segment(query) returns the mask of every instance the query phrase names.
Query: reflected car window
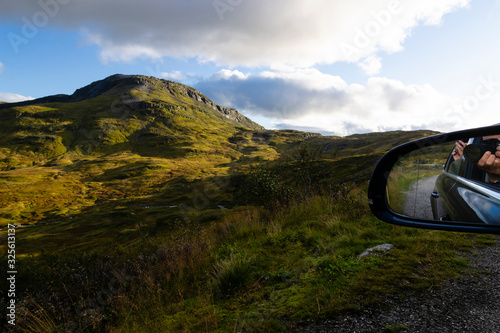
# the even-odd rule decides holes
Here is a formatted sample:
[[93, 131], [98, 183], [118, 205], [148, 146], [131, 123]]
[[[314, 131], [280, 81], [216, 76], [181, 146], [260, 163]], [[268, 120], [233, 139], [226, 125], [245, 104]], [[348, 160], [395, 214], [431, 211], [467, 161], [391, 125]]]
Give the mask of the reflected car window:
[[465, 161], [464, 157], [458, 158], [459, 159], [455, 160], [452, 153], [453, 151], [450, 154], [445, 167], [445, 171], [446, 171], [453, 174], [461, 176], [465, 176]]

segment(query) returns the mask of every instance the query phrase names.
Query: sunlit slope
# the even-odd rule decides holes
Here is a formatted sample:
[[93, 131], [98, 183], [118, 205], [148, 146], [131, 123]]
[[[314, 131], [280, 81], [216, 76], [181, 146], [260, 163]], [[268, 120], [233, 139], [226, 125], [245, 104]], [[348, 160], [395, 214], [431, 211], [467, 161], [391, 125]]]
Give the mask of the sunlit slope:
[[247, 185], [245, 178], [252, 169], [272, 168], [284, 183], [293, 183], [297, 177], [307, 177], [307, 181], [324, 186], [347, 182], [366, 183], [374, 165], [383, 153], [401, 143], [433, 134], [428, 131], [374, 133], [341, 137], [325, 137], [318, 134], [289, 130], [266, 130], [235, 110], [216, 105], [201, 93], [184, 85], [151, 77], [115, 75], [77, 90], [73, 95], [58, 95], [21, 103], [1, 104], [0, 112], [0, 227], [10, 223], [26, 226], [17, 234], [24, 253], [37, 253], [42, 249], [60, 250], [65, 248], [105, 244], [109, 240], [129, 242], [164, 228], [174, 228], [185, 222], [187, 214], [198, 214], [203, 219], [216, 219], [222, 208], [230, 209], [253, 203], [245, 192]]
[[[235, 110], [216, 105], [202, 94], [194, 89], [178, 83], [142, 76], [131, 76], [115, 75], [78, 90], [71, 96], [57, 95], [21, 103], [3, 104], [0, 108], [0, 144], [4, 157], [17, 153], [26, 162], [43, 160], [71, 152], [82, 154], [98, 154], [129, 150], [145, 156], [180, 156], [199, 151], [207, 151], [224, 143], [241, 130], [262, 130], [261, 126], [253, 122]], [[15, 161], [10, 161], [10, 165], [16, 165]]]

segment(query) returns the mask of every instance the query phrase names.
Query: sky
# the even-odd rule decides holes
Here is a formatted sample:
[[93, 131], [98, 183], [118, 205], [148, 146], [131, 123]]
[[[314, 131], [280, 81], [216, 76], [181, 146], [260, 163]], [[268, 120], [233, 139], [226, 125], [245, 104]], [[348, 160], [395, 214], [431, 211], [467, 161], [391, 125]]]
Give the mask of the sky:
[[0, 101], [12, 102], [58, 94], [71, 94], [78, 88], [117, 73], [148, 75], [183, 83], [196, 88], [217, 104], [234, 108], [268, 129], [294, 129], [341, 136], [381, 131], [426, 129], [447, 132], [500, 123], [500, 37], [500, 0], [494, 0], [255, 0], [11, 0], [0, 2]]

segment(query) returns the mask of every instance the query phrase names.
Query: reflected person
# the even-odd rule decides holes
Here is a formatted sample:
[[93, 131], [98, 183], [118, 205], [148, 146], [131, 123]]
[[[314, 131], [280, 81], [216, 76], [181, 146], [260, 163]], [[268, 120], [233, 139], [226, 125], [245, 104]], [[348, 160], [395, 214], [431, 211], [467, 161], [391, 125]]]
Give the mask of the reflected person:
[[451, 156], [453, 160], [448, 170], [448, 171], [452, 173], [460, 176], [464, 176], [465, 167], [464, 160], [463, 155], [464, 157], [464, 150], [467, 145], [467, 139], [463, 139], [465, 140], [457, 140], [452, 151]]
[[[486, 151], [479, 161], [477, 162], [477, 166], [488, 174], [488, 181], [495, 184], [500, 183], [500, 146], [497, 146], [495, 152]], [[483, 137], [483, 140], [496, 139], [500, 139], [500, 135], [495, 135], [493, 136], [489, 136]]]
[[[500, 146], [497, 146], [495, 152], [487, 151], [482, 155], [477, 156], [476, 159], [470, 160], [473, 163], [477, 165], [480, 170], [486, 172], [487, 176], [484, 180], [485, 182], [494, 183], [500, 183]], [[450, 171], [458, 175], [462, 175], [463, 169], [462, 167], [461, 169], [465, 148], [468, 144], [464, 141], [468, 140], [458, 140], [452, 152], [453, 161]], [[500, 140], [500, 135], [494, 135], [492, 136], [486, 136], [481, 138], [481, 142], [488, 140]]]
[[455, 161], [463, 157], [463, 153], [464, 149], [467, 144], [464, 141], [460, 140], [458, 141], [457, 141], [453, 150], [452, 153], [453, 158]]

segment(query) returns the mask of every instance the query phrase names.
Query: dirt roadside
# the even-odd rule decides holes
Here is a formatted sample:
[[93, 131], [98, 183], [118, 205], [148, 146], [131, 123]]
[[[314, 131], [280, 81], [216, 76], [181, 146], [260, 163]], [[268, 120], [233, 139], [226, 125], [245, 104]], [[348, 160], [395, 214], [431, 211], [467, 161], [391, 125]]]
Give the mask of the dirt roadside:
[[391, 299], [384, 305], [385, 310], [377, 309], [364, 309], [357, 313], [315, 323], [309, 322], [296, 328], [293, 332], [345, 332], [368, 333], [393, 332], [415, 332], [422, 333], [467, 332], [500, 333], [500, 236], [496, 236], [496, 245], [475, 250], [462, 256], [470, 260], [470, 265], [465, 275], [460, 279], [446, 281], [441, 289], [426, 292], [418, 297]]

